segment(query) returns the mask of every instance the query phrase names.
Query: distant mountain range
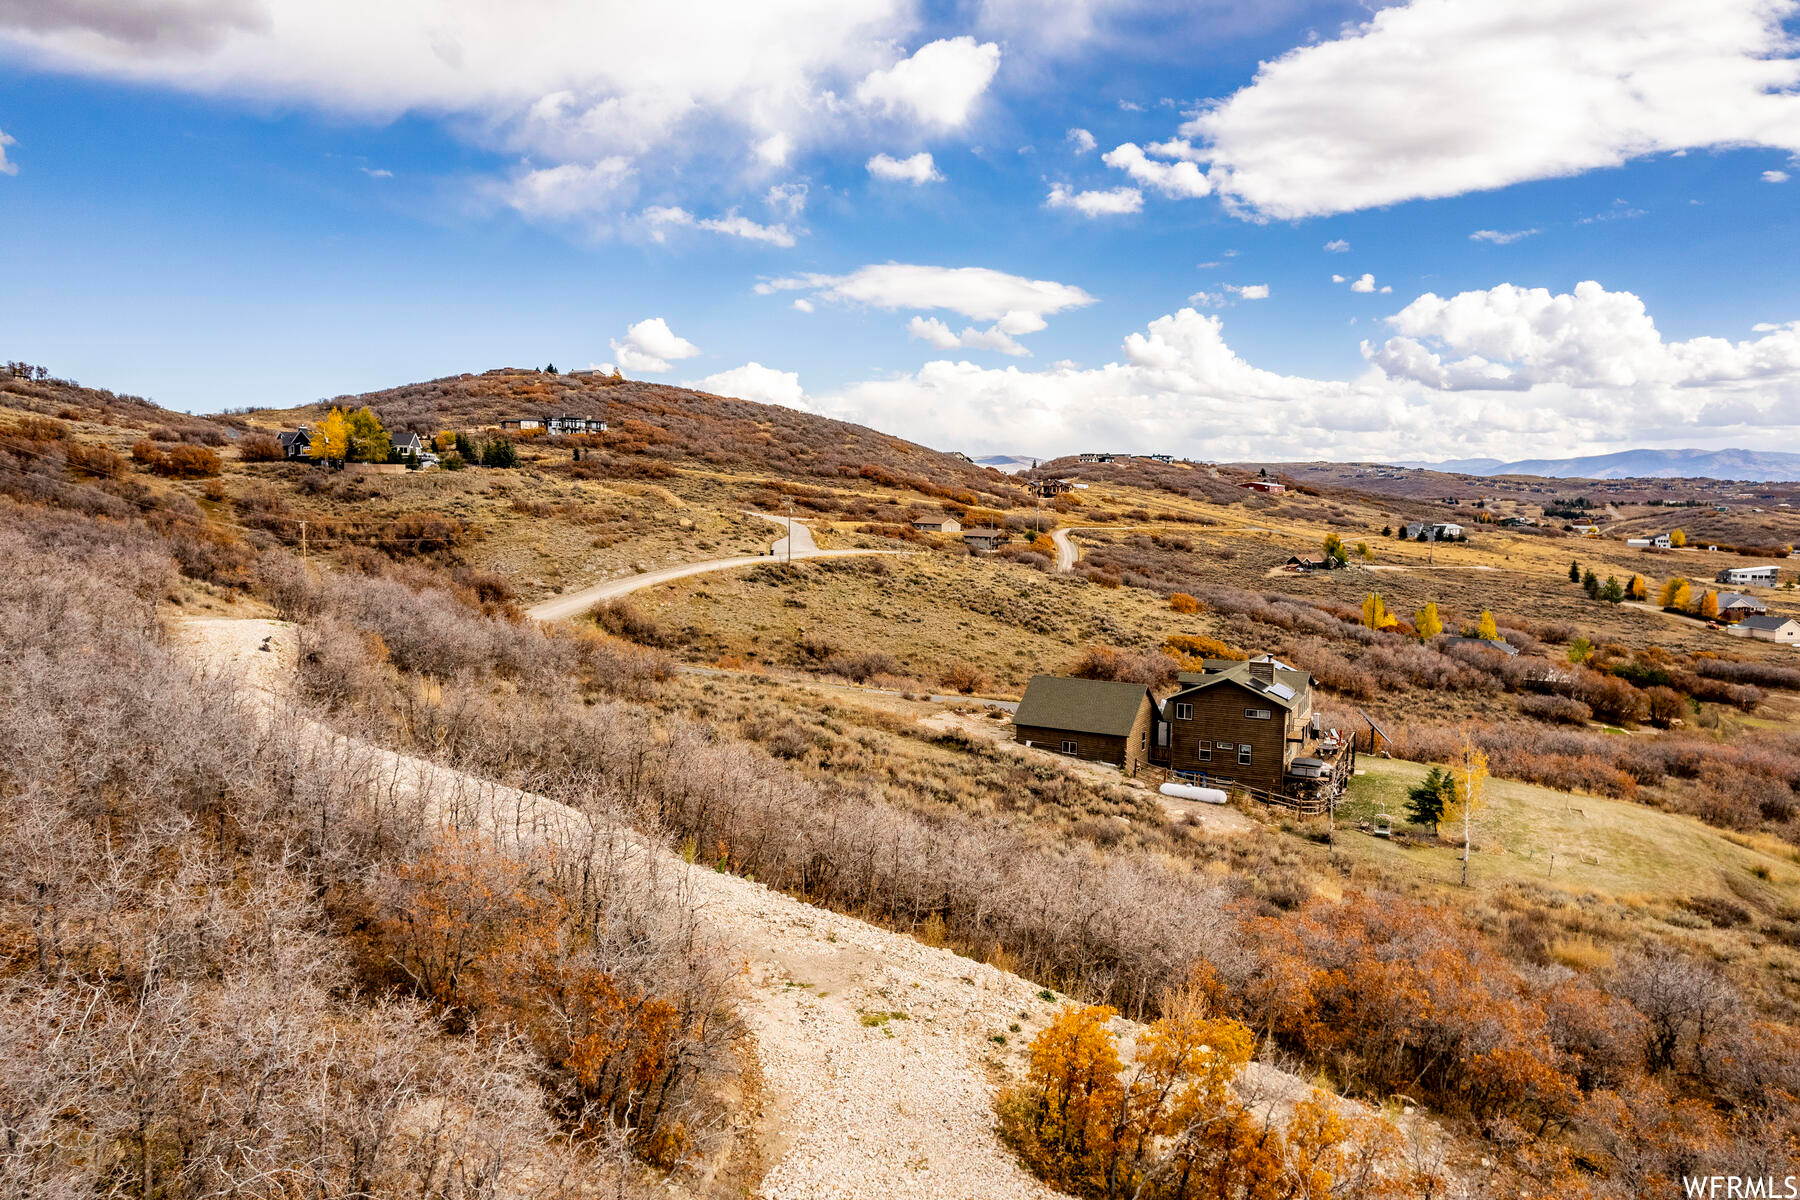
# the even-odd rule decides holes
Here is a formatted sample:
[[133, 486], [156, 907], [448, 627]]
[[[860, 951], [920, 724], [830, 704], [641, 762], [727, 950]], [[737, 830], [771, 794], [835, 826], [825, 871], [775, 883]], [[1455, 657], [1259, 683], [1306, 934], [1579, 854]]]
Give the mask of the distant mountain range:
[[979, 466], [990, 467], [1008, 474], [1030, 469], [1038, 459], [1027, 456], [1005, 455], [988, 455], [976, 457], [972, 460]]
[[1637, 449], [1590, 456], [1505, 462], [1490, 458], [1451, 460], [1436, 463], [1419, 461], [1397, 462], [1393, 466], [1477, 475], [1524, 475], [1555, 478], [1620, 479], [1629, 478], [1705, 478], [1767, 482], [1800, 480], [1800, 453], [1738, 449], [1709, 450], [1689, 449], [1667, 450]]

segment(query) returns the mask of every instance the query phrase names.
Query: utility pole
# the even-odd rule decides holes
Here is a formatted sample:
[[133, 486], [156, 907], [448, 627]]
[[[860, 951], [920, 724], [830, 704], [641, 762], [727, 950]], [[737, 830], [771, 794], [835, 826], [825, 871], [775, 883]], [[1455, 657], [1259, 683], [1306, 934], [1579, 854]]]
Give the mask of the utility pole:
[[787, 527], [786, 550], [786, 562], [791, 566], [792, 556], [793, 530], [793, 505], [791, 497], [787, 504]]
[[307, 544], [306, 521], [302, 520], [299, 523], [302, 542], [302, 557], [304, 562], [307, 556]]

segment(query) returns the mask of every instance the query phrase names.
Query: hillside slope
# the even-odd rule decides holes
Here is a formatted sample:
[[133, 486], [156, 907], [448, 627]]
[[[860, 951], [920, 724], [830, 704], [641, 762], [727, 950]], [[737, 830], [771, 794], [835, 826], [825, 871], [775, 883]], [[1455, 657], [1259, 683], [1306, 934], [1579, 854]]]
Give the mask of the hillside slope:
[[[603, 376], [550, 375], [540, 371], [503, 369], [439, 379], [330, 400], [333, 405], [371, 407], [390, 428], [425, 433], [484, 424], [519, 416], [568, 415], [604, 418], [610, 425], [606, 440], [611, 447], [669, 461], [690, 460], [720, 468], [754, 469], [799, 477], [853, 476], [868, 466], [927, 480], [940, 486], [982, 491], [1014, 490], [1004, 475], [959, 457], [861, 426], [779, 406], [640, 381], [615, 382]], [[252, 418], [259, 424], [318, 416], [320, 405], [301, 409], [259, 412]]]

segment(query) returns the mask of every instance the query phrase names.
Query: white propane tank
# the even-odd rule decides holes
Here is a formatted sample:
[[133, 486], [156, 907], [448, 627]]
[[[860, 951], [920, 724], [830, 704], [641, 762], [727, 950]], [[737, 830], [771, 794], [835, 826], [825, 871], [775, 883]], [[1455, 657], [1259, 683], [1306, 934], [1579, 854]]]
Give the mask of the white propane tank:
[[1228, 803], [1227, 793], [1220, 789], [1173, 783], [1164, 783], [1159, 789], [1161, 794], [1171, 797], [1218, 805], [1224, 805]]

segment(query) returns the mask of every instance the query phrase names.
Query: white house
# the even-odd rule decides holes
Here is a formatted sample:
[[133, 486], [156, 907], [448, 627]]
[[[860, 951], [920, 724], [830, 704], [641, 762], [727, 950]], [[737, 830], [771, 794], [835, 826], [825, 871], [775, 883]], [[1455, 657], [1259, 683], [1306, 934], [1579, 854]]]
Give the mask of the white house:
[[1730, 633], [1783, 644], [1793, 645], [1800, 644], [1800, 620], [1778, 616], [1752, 615], [1729, 627]]
[[1716, 582], [1737, 586], [1759, 586], [1774, 587], [1777, 583], [1778, 569], [1775, 565], [1766, 566], [1725, 568], [1716, 574]]

